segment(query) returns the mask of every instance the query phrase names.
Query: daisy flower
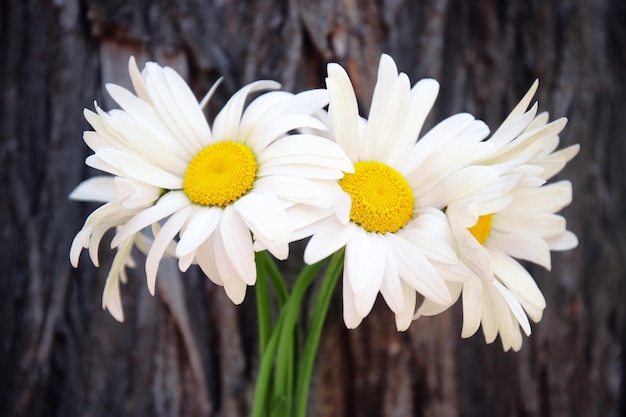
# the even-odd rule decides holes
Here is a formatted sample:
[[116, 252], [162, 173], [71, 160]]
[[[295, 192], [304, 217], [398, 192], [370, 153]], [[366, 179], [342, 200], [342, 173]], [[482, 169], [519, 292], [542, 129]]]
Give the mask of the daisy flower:
[[[535, 322], [540, 321], [546, 302], [534, 279], [515, 258], [536, 263], [549, 270], [551, 266], [550, 250], [567, 250], [577, 246], [576, 236], [566, 229], [566, 219], [556, 213], [572, 201], [571, 182], [564, 181], [543, 185], [559, 171], [579, 152], [578, 144], [555, 152], [559, 142], [559, 134], [568, 122], [564, 118], [548, 123], [548, 113], [536, 114], [537, 104], [526, 110], [538, 86], [537, 81], [499, 128], [486, 143], [491, 145], [489, 152], [475, 164], [492, 167], [500, 172], [500, 179], [487, 187], [449, 206], [446, 210], [455, 238], [460, 259], [470, 272], [470, 279], [462, 283], [449, 283], [455, 301], [462, 293], [463, 311], [462, 337], [471, 337], [481, 325], [487, 343], [493, 342], [499, 333], [504, 350], [519, 350], [522, 345], [521, 328], [527, 336], [531, 333], [529, 318]], [[419, 310], [417, 315], [432, 315], [441, 312], [452, 304], [442, 305], [426, 300]]]
[[[117, 227], [127, 221], [140, 211], [141, 207], [133, 206], [132, 200], [128, 200], [129, 195], [125, 186], [128, 181], [110, 176], [97, 176], [84, 181], [69, 195], [71, 199], [79, 201], [90, 201], [106, 203], [93, 212], [87, 219], [83, 228], [74, 238], [70, 251], [70, 259], [73, 266], [78, 267], [80, 253], [83, 248], [89, 248], [89, 255], [94, 265], [99, 266], [98, 250], [100, 241], [108, 229]], [[138, 233], [127, 239], [118, 246], [112, 265], [107, 277], [102, 299], [102, 308], [108, 310], [117, 321], [124, 321], [120, 290], [120, 282], [127, 283], [126, 267], [135, 267], [135, 262], [130, 255], [134, 245], [144, 248], [149, 247], [148, 238]], [[155, 201], [157, 196], [150, 200]]]
[[[84, 133], [85, 142], [94, 152], [85, 162], [90, 166], [113, 175], [122, 188], [113, 199], [92, 214], [76, 237], [71, 253], [72, 263], [76, 266], [82, 246], [96, 252], [103, 233], [110, 228], [118, 229], [111, 243], [121, 256], [113, 271], [123, 271], [124, 260], [143, 229], [150, 227], [155, 239], [148, 242], [145, 268], [149, 291], [154, 295], [157, 270], [161, 257], [170, 252], [177, 257], [182, 272], [196, 262], [212, 281], [223, 286], [230, 299], [237, 304], [242, 303], [248, 285], [254, 285], [256, 278], [254, 250], [266, 249], [279, 259], [286, 259], [292, 232], [287, 212], [293, 207], [304, 206], [327, 208], [333, 204], [324, 182], [335, 182], [354, 167], [339, 146], [319, 136], [289, 133], [300, 128], [326, 129], [324, 125], [310, 115], [327, 104], [328, 98], [325, 90], [311, 90], [296, 95], [280, 91], [265, 92], [250, 102], [250, 96], [265, 90], [278, 90], [279, 84], [272, 81], [253, 82], [236, 92], [217, 115], [210, 127], [202, 111], [217, 86], [213, 86], [201, 104], [197, 101], [187, 84], [173, 69], [148, 62], [141, 73], [132, 58], [128, 67], [136, 95], [118, 85], [108, 84], [106, 89], [122, 109], [105, 112], [96, 105], [96, 112], [85, 110], [85, 116], [94, 130]], [[89, 186], [90, 193], [99, 187]]]
[[465, 170], [471, 160], [485, 154], [486, 148], [482, 140], [489, 134], [486, 125], [467, 114], [457, 114], [440, 123], [418, 141], [423, 124], [438, 94], [439, 86], [435, 80], [425, 79], [411, 87], [408, 75], [398, 72], [392, 57], [382, 54], [368, 121], [360, 117], [353, 87], [345, 70], [337, 64], [329, 64], [326, 82], [330, 98], [328, 117], [330, 135], [345, 151], [355, 166], [355, 172], [344, 176], [339, 182], [342, 191], [336, 198], [335, 213], [327, 217], [314, 233], [305, 250], [305, 263], [314, 263], [345, 246], [343, 281], [343, 313], [346, 326], [353, 329], [369, 314], [379, 292], [395, 315], [397, 329], [406, 330], [414, 316], [417, 293], [438, 303], [449, 303], [452, 297], [443, 279], [464, 279], [449, 272], [458, 261], [453, 248], [453, 238], [443, 209], [471, 182], [482, 184], [497, 180], [497, 173], [489, 167], [473, 167]]

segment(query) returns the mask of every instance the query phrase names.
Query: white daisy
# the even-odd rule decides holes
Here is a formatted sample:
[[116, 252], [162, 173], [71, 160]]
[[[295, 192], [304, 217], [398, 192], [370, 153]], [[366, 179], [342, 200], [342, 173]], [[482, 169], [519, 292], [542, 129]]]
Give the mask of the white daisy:
[[[491, 344], [499, 333], [504, 350], [519, 350], [522, 345], [521, 328], [527, 336], [531, 333], [528, 317], [536, 323], [540, 320], [546, 305], [545, 299], [532, 277], [514, 258], [530, 261], [551, 269], [550, 250], [566, 250], [577, 246], [576, 235], [566, 230], [566, 220], [556, 213], [572, 201], [572, 193], [570, 181], [561, 181], [547, 185], [542, 185], [562, 169], [578, 152], [579, 146], [575, 145], [556, 152], [559, 142], [558, 135], [567, 123], [564, 118], [548, 123], [548, 114], [535, 116], [537, 105], [526, 111], [538, 85], [536, 82], [505, 121], [487, 142], [491, 146], [488, 153], [475, 163], [492, 167], [500, 172], [500, 179], [466, 198], [450, 205], [446, 210], [457, 244], [459, 258], [471, 273], [471, 279], [459, 284], [453, 283], [449, 285], [455, 301], [462, 292], [463, 310], [463, 322], [462, 337], [470, 337], [482, 326], [486, 341]], [[437, 314], [451, 305], [438, 305], [427, 299], [419, 310], [417, 315], [430, 315]]]
[[368, 121], [359, 117], [356, 98], [348, 74], [338, 64], [329, 64], [326, 82], [330, 97], [328, 116], [330, 135], [346, 152], [355, 165], [355, 174], [346, 174], [339, 183], [344, 191], [337, 197], [336, 214], [329, 216], [313, 235], [305, 251], [305, 261], [310, 264], [322, 259], [345, 246], [343, 281], [344, 320], [348, 328], [355, 328], [369, 313], [380, 291], [395, 316], [397, 329], [406, 330], [414, 315], [417, 291], [425, 297], [439, 303], [448, 303], [452, 299], [443, 278], [462, 279], [446, 272], [458, 261], [453, 249], [452, 235], [442, 209], [471, 183], [484, 184], [497, 179], [497, 173], [489, 167], [473, 167], [469, 170], [461, 169], [487, 151], [483, 141], [488, 133], [487, 127], [468, 114], [459, 114], [442, 122], [417, 141], [424, 122], [438, 94], [439, 86], [435, 80], [423, 79], [412, 88], [408, 76], [398, 71], [392, 57], [382, 55]]
[[[97, 176], [84, 181], [70, 194], [70, 198], [79, 201], [91, 201], [107, 203], [93, 212], [87, 219], [81, 231], [75, 237], [70, 248], [70, 259], [73, 266], [77, 268], [80, 254], [83, 248], [88, 248], [90, 257], [95, 266], [99, 266], [98, 250], [101, 239], [107, 230], [118, 227], [140, 212], [142, 208], [153, 203], [159, 196], [155, 194], [151, 195], [150, 190], [144, 187], [145, 195], [135, 191], [138, 187], [134, 187], [130, 180], [108, 176]], [[124, 320], [119, 284], [127, 282], [126, 267], [135, 267], [135, 263], [131, 256], [132, 247], [137, 246], [145, 252], [150, 245], [150, 239], [142, 234], [138, 233], [126, 239], [118, 246], [112, 265], [107, 277], [102, 299], [102, 308], [109, 310], [113, 317], [120, 321]]]
[[[85, 141], [95, 153], [86, 159], [88, 165], [114, 175], [126, 186], [127, 193], [108, 203], [92, 214], [75, 240], [72, 257], [77, 264], [80, 247], [97, 248], [102, 233], [113, 226], [119, 228], [111, 244], [125, 254], [143, 228], [151, 226], [155, 237], [147, 250], [146, 271], [149, 291], [154, 294], [158, 263], [169, 248], [179, 259], [179, 268], [184, 271], [195, 261], [215, 283], [224, 286], [228, 296], [237, 304], [243, 301], [247, 285], [254, 285], [256, 278], [254, 244], [269, 251], [279, 259], [286, 259], [293, 232], [286, 213], [291, 207], [303, 205], [328, 208], [332, 202], [323, 184], [343, 177], [343, 171], [352, 171], [352, 165], [340, 148], [331, 141], [312, 135], [287, 133], [303, 127], [325, 129], [324, 125], [309, 115], [326, 105], [328, 99], [325, 90], [313, 90], [294, 95], [278, 91], [264, 93], [245, 106], [251, 94], [280, 87], [275, 81], [258, 81], [243, 87], [227, 102], [210, 127], [202, 112], [202, 108], [185, 82], [174, 70], [148, 62], [141, 74], [131, 57], [129, 68], [136, 95], [117, 85], [109, 84], [106, 89], [123, 109], [105, 112], [96, 106], [96, 112], [85, 111], [85, 116], [95, 130], [84, 133]], [[210, 99], [216, 84], [207, 95], [202, 104]]]

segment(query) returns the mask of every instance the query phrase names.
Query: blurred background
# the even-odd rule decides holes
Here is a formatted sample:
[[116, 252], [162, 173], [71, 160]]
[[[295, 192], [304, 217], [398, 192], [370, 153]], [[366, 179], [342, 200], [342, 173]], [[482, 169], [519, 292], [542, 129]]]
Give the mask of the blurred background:
[[558, 177], [572, 180], [575, 201], [563, 211], [581, 244], [573, 251], [554, 254], [552, 272], [529, 266], [549, 305], [520, 352], [503, 352], [499, 340], [487, 346], [480, 332], [468, 340], [460, 339], [461, 313], [458, 307], [436, 317], [417, 320], [406, 333], [396, 332], [392, 315], [381, 300], [357, 330], [348, 331], [342, 323], [340, 291], [335, 294], [322, 339], [310, 400], [310, 416], [543, 416], [625, 416], [626, 287], [625, 282], [626, 216], [626, 2], [619, 0], [524, 0], [467, 2], [462, 0], [253, 0], [134, 0], [3, 0], [0, 5], [0, 416], [248, 416], [258, 365], [254, 289], [238, 308], [195, 267], [182, 276], [174, 264], [162, 262], [155, 298], [148, 294], [142, 266], [130, 272], [130, 282], [122, 288], [126, 322], [118, 323], [101, 306], [102, 290], [111, 259], [107, 235], [101, 249], [101, 267], [96, 269], [84, 255], [77, 270], [67, 260], [71, 240], [95, 205], [72, 202], [66, 197], [80, 181], [96, 173], [83, 165], [88, 152], [81, 133], [89, 128], [82, 115], [83, 108], [93, 108], [94, 98], [107, 110], [115, 106], [102, 88], [107, 81], [129, 86], [128, 57], [133, 54], [141, 65], [149, 59], [176, 68], [200, 98], [220, 75], [225, 79], [208, 112], [212, 114], [244, 83], [263, 78], [277, 79], [291, 92], [323, 86], [326, 62], [337, 61], [349, 71], [366, 115], [381, 52], [389, 53], [414, 82], [425, 76], [441, 81], [441, 94], [428, 121], [430, 126], [453, 113], [467, 110], [496, 128], [537, 77], [539, 110], [570, 120], [561, 137], [562, 147], [580, 142], [581, 152]]

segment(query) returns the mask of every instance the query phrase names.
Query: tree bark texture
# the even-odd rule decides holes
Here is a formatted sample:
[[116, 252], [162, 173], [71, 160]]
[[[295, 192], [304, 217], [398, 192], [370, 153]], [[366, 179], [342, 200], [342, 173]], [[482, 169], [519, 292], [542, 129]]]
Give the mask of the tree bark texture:
[[619, 0], [525, 0], [468, 2], [460, 0], [252, 0], [136, 0], [5, 0], [0, 3], [0, 242], [0, 416], [248, 416], [258, 367], [254, 290], [250, 288], [244, 305], [237, 307], [195, 268], [182, 276], [174, 263], [162, 262], [155, 298], [148, 294], [142, 267], [130, 272], [130, 282], [122, 288], [126, 319], [121, 325], [99, 306], [111, 255], [103, 243], [100, 269], [93, 266], [85, 255], [76, 271], [68, 264], [69, 243], [95, 205], [72, 203], [66, 196], [83, 179], [95, 174], [82, 163], [89, 153], [80, 136], [88, 128], [81, 111], [96, 99], [108, 110], [114, 106], [102, 88], [108, 81], [130, 86], [127, 67], [129, 55], [175, 67], [189, 82], [199, 98], [220, 75], [225, 79], [209, 111], [214, 113], [237, 88], [259, 78], [277, 79], [291, 92], [323, 86], [326, 62], [340, 62], [350, 73], [365, 115], [369, 104], [381, 51], [391, 54], [413, 82], [423, 77], [435, 77], [443, 86], [429, 125], [454, 113], [468, 110], [495, 128], [537, 77], [541, 82], [538, 97], [541, 109], [570, 119], [561, 137], [562, 146], [580, 142], [581, 153], [559, 177], [573, 180], [575, 201], [564, 212], [581, 243], [576, 250], [554, 255], [552, 272], [530, 267], [549, 304], [543, 319], [519, 353], [503, 353], [498, 341], [486, 346], [480, 333], [467, 340], [460, 339], [461, 313], [458, 307], [436, 317], [419, 319], [405, 333], [396, 332], [391, 312], [380, 301], [357, 330], [344, 329], [338, 288], [325, 326], [310, 397], [310, 416], [543, 416], [626, 416], [625, 360], [626, 324], [624, 261], [626, 254], [626, 179], [622, 173], [626, 156], [626, 3]]

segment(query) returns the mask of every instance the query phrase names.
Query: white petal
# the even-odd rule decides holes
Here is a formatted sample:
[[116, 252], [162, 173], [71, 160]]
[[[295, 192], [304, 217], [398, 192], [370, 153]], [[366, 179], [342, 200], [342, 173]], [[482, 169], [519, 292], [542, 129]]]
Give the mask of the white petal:
[[526, 315], [523, 310], [522, 306], [516, 297], [506, 288], [500, 284], [496, 280], [491, 284], [496, 287], [501, 294], [508, 305], [513, 315], [527, 336], [530, 336], [531, 332], [530, 324]]
[[489, 280], [493, 279], [493, 276], [491, 268], [491, 261], [488, 253], [484, 246], [480, 244], [472, 234], [465, 227], [458, 225], [454, 222], [451, 222], [455, 237], [457, 241], [459, 253], [459, 257], [464, 264], [479, 278], [485, 280]]
[[413, 317], [414, 320], [422, 316], [432, 316], [437, 315], [441, 313], [451, 307], [458, 299], [461, 294], [462, 288], [462, 283], [456, 282], [446, 282], [447, 285], [451, 294], [451, 302], [444, 304], [438, 304], [427, 298], [424, 299], [421, 305]]
[[398, 234], [411, 240], [423, 253], [430, 260], [442, 263], [449, 264], [456, 263], [458, 259], [455, 252], [455, 244], [451, 229], [447, 218], [441, 210], [428, 207], [419, 210], [416, 219], [410, 222], [405, 228], [405, 233], [403, 228]]
[[156, 277], [160, 261], [164, 254], [168, 246], [172, 240], [180, 230], [183, 225], [187, 220], [193, 208], [188, 206], [173, 214], [165, 223], [155, 238], [146, 258], [146, 274], [148, 286], [150, 294], [154, 295], [155, 291]]
[[82, 248], [89, 248], [89, 254], [95, 266], [98, 266], [98, 249], [101, 238], [107, 230], [125, 223], [136, 212], [124, 209], [116, 200], [103, 205], [90, 214], [86, 220], [83, 227], [73, 240], [70, 251], [70, 260], [75, 268], [78, 264], [79, 258]]
[[345, 324], [348, 329], [355, 329], [361, 322], [364, 316], [360, 316], [357, 311], [355, 305], [355, 295], [351, 287], [350, 282], [350, 278], [347, 270], [344, 265], [344, 271], [342, 280], [343, 294], [343, 315]]
[[103, 309], [108, 309], [111, 315], [119, 322], [124, 322], [124, 316], [119, 283], [119, 274], [108, 275], [103, 293], [102, 305]]
[[505, 254], [495, 251], [490, 251], [494, 272], [500, 281], [519, 298], [526, 303], [543, 310], [546, 306], [546, 302], [544, 297], [531, 275], [516, 261]]
[[358, 125], [359, 119], [357, 100], [350, 81], [347, 74], [343, 68], [337, 64], [328, 64], [328, 76], [326, 79], [326, 83], [330, 98], [328, 114], [330, 127], [334, 140], [341, 146], [352, 161], [357, 161], [359, 153], [359, 129]]
[[123, 207], [127, 209], [141, 209], [152, 205], [159, 199], [162, 194], [163, 190], [159, 188], [144, 183], [121, 177], [115, 177], [115, 186], [117, 191], [118, 197], [121, 202]]
[[310, 265], [314, 264], [329, 256], [347, 244], [353, 237], [355, 230], [359, 227], [350, 222], [346, 226], [337, 221], [330, 221], [319, 229], [312, 237], [307, 246], [304, 253], [304, 262]]
[[356, 228], [352, 240], [347, 243], [345, 255], [346, 259], [346, 268], [349, 272], [351, 286], [355, 295], [355, 306], [360, 316], [365, 317], [370, 311], [373, 306], [380, 288], [385, 269], [386, 255], [385, 246], [382, 236], [373, 233], [369, 233], [360, 228]]
[[183, 256], [188, 254], [194, 250], [212, 234], [220, 221], [222, 209], [218, 207], [195, 207], [194, 213], [189, 218], [188, 222], [185, 226], [184, 230], [181, 234], [179, 242], [176, 249], [176, 256]]
[[185, 194], [181, 192], [169, 192], [159, 199], [155, 205], [137, 214], [122, 227], [114, 237], [111, 243], [111, 247], [115, 247], [131, 235], [150, 225], [191, 204]]
[[375, 148], [378, 140], [383, 140], [380, 136], [383, 116], [392, 102], [392, 97], [395, 91], [395, 85], [398, 79], [398, 71], [394, 61], [389, 55], [383, 54], [381, 56], [378, 69], [377, 80], [372, 98], [368, 119], [368, 126], [364, 143], [360, 150], [359, 160], [368, 160], [372, 158], [376, 155]]
[[[492, 291], [489, 290], [490, 287], [483, 287], [482, 308], [481, 324], [486, 343], [491, 343], [496, 339], [500, 325], [500, 317]], [[501, 297], [499, 293], [496, 293], [497, 297]], [[507, 313], [508, 315], [508, 308]]]
[[140, 72], [135, 61], [134, 56], [129, 57], [129, 63], [128, 68], [134, 90], [136, 91], [137, 96], [145, 101], [150, 102], [150, 97]]
[[394, 256], [387, 244], [385, 244], [386, 257], [384, 277], [381, 283], [380, 291], [391, 310], [396, 314], [401, 314], [404, 309], [404, 298], [403, 291]]
[[258, 168], [257, 177], [268, 177], [274, 175], [278, 176], [282, 175], [287, 176], [292, 176], [296, 173], [301, 177], [312, 179], [331, 180], [337, 180], [343, 178], [344, 172], [342, 169], [334, 169], [318, 165], [318, 160], [314, 165], [310, 164], [295, 163], [291, 164], [285, 163], [275, 164], [267, 163]]
[[543, 212], [554, 213], [560, 210], [572, 202], [572, 186], [570, 181], [563, 180], [540, 187], [526, 187], [516, 189], [514, 195], [514, 203], [507, 209], [512, 212], [517, 211], [525, 211], [530, 210]]
[[329, 209], [323, 209], [301, 204], [297, 204], [286, 209], [286, 212], [292, 232], [291, 241], [297, 241], [309, 237], [315, 233], [326, 223], [333, 220], [333, 212]]
[[[288, 93], [275, 91], [264, 94], [252, 102], [248, 107], [242, 117], [240, 128], [240, 133], [244, 136], [255, 136], [254, 131], [258, 133], [272, 128], [276, 121], [288, 115], [312, 115], [324, 107], [328, 102], [328, 92], [322, 89], [304, 91], [295, 95]], [[326, 127], [322, 124], [316, 124], [323, 131], [327, 131]], [[262, 147], [258, 149], [260, 151]]]
[[483, 285], [480, 279], [475, 278], [463, 283], [462, 299], [463, 315], [462, 338], [466, 338], [470, 337], [476, 333], [479, 327], [481, 322], [483, 300]]
[[[169, 68], [163, 68], [156, 64], [150, 62], [145, 64], [144, 77], [154, 108], [173, 135], [177, 138], [179, 144], [183, 146], [191, 153], [197, 152], [202, 145], [201, 138], [197, 136], [192, 127], [205, 122], [201, 121], [190, 121], [189, 118], [203, 117], [200, 107], [187, 84], [181, 79], [173, 80], [181, 77]], [[196, 108], [188, 114], [190, 107]], [[191, 103], [188, 101], [191, 96]]]
[[143, 100], [132, 93], [125, 88], [115, 84], [108, 83], [104, 86], [109, 94], [132, 119], [150, 129], [154, 128], [158, 130], [166, 130], [167, 127], [152, 106], [151, 102]]
[[107, 277], [103, 293], [102, 304], [102, 309], [106, 308], [117, 321], [124, 322], [124, 315], [122, 306], [120, 290], [119, 286], [120, 276], [127, 262], [133, 246], [133, 239], [128, 239], [118, 250], [115, 256], [109, 273]]
[[496, 131], [488, 141], [493, 146], [494, 151], [493, 155], [496, 155], [500, 152], [507, 150], [506, 146], [523, 132], [531, 122], [535, 116], [537, 109], [537, 103], [535, 103], [530, 110], [518, 117], [513, 118], [509, 117]]
[[505, 211], [493, 216], [492, 224], [492, 228], [502, 232], [517, 234], [515, 233], [527, 234], [539, 237], [546, 238], [562, 235], [566, 229], [566, 221], [564, 217], [550, 213], [540, 212], [516, 213], [510, 214]]
[[191, 252], [187, 254], [180, 257], [179, 256], [178, 262], [178, 266], [180, 271], [182, 272], [186, 272], [190, 266], [194, 263], [196, 257], [197, 249], [198, 248], [194, 248]]
[[502, 123], [501, 128], [506, 127], [512, 122], [520, 117], [525, 112], [529, 105], [536, 92], [539, 85], [539, 80], [535, 80], [525, 95], [511, 112], [505, 121]]
[[114, 177], [110, 176], [95, 176], [82, 182], [70, 193], [69, 198], [74, 200], [83, 201], [108, 202], [113, 200], [117, 197], [116, 193]]
[[117, 131], [120, 141], [114, 147], [120, 150], [130, 153], [143, 159], [148, 163], [171, 173], [182, 176], [186, 169], [190, 160], [200, 148], [196, 146], [192, 148], [183, 146], [179, 137], [172, 133], [165, 127], [161, 127], [153, 122], [139, 122], [132, 119], [126, 113], [112, 110], [114, 117], [110, 118], [111, 127]]
[[435, 302], [441, 304], [446, 304], [451, 302], [451, 295], [446, 285], [438, 272], [415, 245], [394, 234], [386, 234], [385, 237], [391, 246], [391, 250], [395, 255], [398, 268], [401, 278], [424, 296], [431, 299]]
[[206, 276], [213, 282], [218, 285], [223, 286], [224, 282], [220, 276], [217, 266], [217, 262], [215, 256], [215, 252], [213, 243], [215, 236], [212, 235], [198, 247], [196, 254], [196, 258], [200, 267]]
[[361, 156], [361, 159], [370, 160], [374, 159], [387, 162], [392, 149], [402, 147], [399, 151], [406, 154], [412, 144], [404, 142], [397, 143], [397, 137], [399, 136], [402, 125], [407, 120], [407, 115], [406, 111], [409, 103], [410, 83], [407, 74], [401, 73], [394, 82], [386, 102], [378, 103], [372, 102], [372, 108], [369, 115], [368, 124], [364, 146], [364, 152]]
[[415, 314], [416, 300], [416, 291], [412, 288], [405, 282], [401, 280], [402, 292], [403, 298], [403, 308], [401, 312], [395, 315], [395, 320], [396, 326], [398, 331], [403, 331], [407, 330], [412, 321]]
[[489, 167], [475, 166], [471, 166], [459, 170], [449, 175], [435, 186], [429, 188], [427, 192], [425, 189], [419, 191], [420, 195], [419, 201], [422, 206], [439, 207], [445, 207], [452, 202], [476, 193], [494, 183], [499, 177], [498, 173], [493, 169]]
[[86, 160], [87, 165], [100, 170], [105, 171], [118, 176], [125, 177], [149, 184], [164, 189], [182, 189], [183, 181], [181, 176], [176, 175], [150, 163], [139, 156], [115, 149], [103, 149], [96, 154], [89, 156]]
[[298, 203], [316, 207], [330, 208], [332, 204], [332, 200], [325, 190], [319, 186], [313, 181], [302, 178], [287, 176], [273, 176], [260, 178], [255, 183], [255, 188], [266, 189], [279, 198], [287, 200], [294, 203]]
[[414, 171], [421, 163], [431, 155], [433, 151], [443, 146], [456, 137], [471, 125], [476, 119], [470, 114], [464, 113], [460, 113], [443, 120], [434, 127], [420, 139], [403, 160], [401, 164], [395, 166], [398, 171], [404, 174]]
[[[228, 206], [223, 210], [220, 225], [220, 233], [224, 248], [229, 259], [241, 281], [253, 286], [256, 281], [256, 267], [254, 253], [250, 231], [244, 222], [236, 209], [232, 206]], [[225, 286], [227, 282], [225, 279]]]
[[232, 262], [231, 258], [225, 247], [223, 240], [222, 232], [221, 228], [217, 228], [213, 238], [214, 257], [215, 257], [220, 279], [221, 279], [224, 284], [225, 290], [227, 295], [234, 304], [238, 305], [242, 303], [245, 297], [246, 288], [246, 284], [242, 279]]
[[170, 68], [165, 67], [164, 72], [166, 81], [169, 86], [171, 91], [175, 92], [173, 96], [180, 111], [185, 117], [178, 123], [185, 123], [194, 135], [190, 135], [190, 139], [195, 138], [194, 144], [200, 149], [211, 140], [211, 132], [207, 121], [196, 98], [187, 84], [180, 76], [180, 75]]
[[[205, 95], [204, 95], [199, 104], [200, 108], [204, 110], [206, 106], [209, 102], [223, 81], [223, 77], [220, 77], [215, 81]], [[208, 138], [206, 139], [210, 139], [212, 138]]]
[[237, 279], [232, 280], [224, 282], [224, 288], [227, 295], [235, 305], [240, 305], [245, 298], [247, 287], [246, 283]]
[[565, 231], [562, 235], [554, 238], [546, 239], [550, 249], [554, 251], [562, 251], [572, 249], [578, 246], [578, 240], [575, 234], [569, 231]]
[[344, 152], [337, 144], [327, 139], [317, 136], [305, 134], [296, 134], [277, 141], [268, 146], [258, 157], [259, 165], [273, 160], [282, 158], [286, 159], [301, 155], [316, 156], [328, 159], [336, 159], [347, 162], [347, 164], [351, 165]]
[[262, 80], [248, 84], [236, 92], [228, 101], [216, 117], [213, 124], [213, 133], [215, 140], [219, 141], [228, 140], [237, 140], [240, 123], [242, 116], [243, 108], [249, 94], [263, 90], [268, 90], [280, 88], [280, 84], [273, 81]]
[[350, 220], [350, 214], [352, 203], [352, 199], [350, 195], [342, 190], [340, 192], [335, 194], [333, 201], [333, 210], [338, 219], [342, 224], [346, 225]]
[[321, 122], [313, 117], [301, 114], [289, 114], [274, 120], [273, 123], [269, 124], [263, 128], [259, 125], [254, 128], [246, 142], [253, 150], [258, 155], [262, 155], [265, 150], [271, 143], [280, 138], [285, 136], [289, 131], [304, 128], [309, 128], [325, 130], [326, 126]]
[[242, 134], [246, 135], [253, 130], [255, 126], [267, 119], [279, 117], [281, 114], [280, 110], [282, 107], [281, 105], [293, 97], [293, 94], [285, 91], [272, 91], [262, 94], [253, 100], [246, 108], [241, 118], [239, 129]]
[[299, 114], [312, 115], [314, 114], [329, 104], [329, 92], [325, 89], [313, 89], [311, 90], [306, 90], [294, 95], [279, 106], [279, 109], [286, 114]]
[[549, 270], [551, 269], [551, 261], [550, 250], [546, 242], [542, 238], [521, 233], [511, 234], [498, 232], [497, 230], [492, 229], [489, 237], [485, 243], [487, 247], [496, 249], [516, 258], [530, 261], [538, 264]]
[[271, 253], [279, 259], [283, 260], [287, 258], [289, 250], [288, 246], [292, 236], [287, 215], [280, 202], [275, 195], [264, 189], [256, 189], [246, 195], [238, 200], [233, 205], [234, 209], [238, 212], [243, 221], [254, 235], [255, 240], [259, 240]]
[[403, 125], [398, 126], [399, 130], [397, 131], [394, 146], [390, 148], [390, 153], [386, 159], [390, 166], [396, 166], [405, 156], [410, 146], [416, 143], [422, 128], [424, 122], [430, 111], [439, 92], [439, 83], [433, 79], [422, 79], [411, 89], [407, 111], [403, 115]]
[[577, 155], [580, 149], [580, 145], [576, 144], [555, 152], [538, 162], [539, 165], [545, 169], [540, 176], [547, 180], [551, 178], [562, 170], [567, 163]]
[[71, 265], [75, 268], [78, 266], [80, 258], [81, 253], [84, 248], [88, 247], [89, 243], [89, 234], [81, 230], [74, 238], [71, 244], [70, 251], [70, 261]]
[[488, 287], [491, 294], [494, 307], [499, 320], [498, 329], [503, 349], [506, 351], [512, 348], [515, 350], [520, 350], [522, 342], [521, 335], [518, 321], [510, 307], [504, 295], [499, 290], [503, 288], [494, 282], [495, 285], [492, 285]]

